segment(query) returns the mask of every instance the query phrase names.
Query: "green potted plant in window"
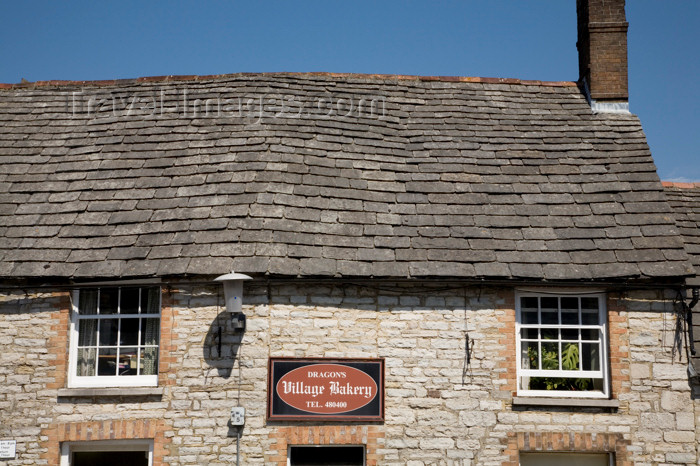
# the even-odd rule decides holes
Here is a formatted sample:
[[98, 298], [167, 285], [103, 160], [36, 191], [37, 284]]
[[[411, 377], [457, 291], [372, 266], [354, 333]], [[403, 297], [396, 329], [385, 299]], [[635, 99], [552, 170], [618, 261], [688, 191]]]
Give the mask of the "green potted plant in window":
[[[528, 389], [536, 390], [585, 391], [591, 389], [592, 379], [582, 378], [543, 377], [531, 377]], [[568, 371], [575, 371], [579, 369], [579, 348], [577, 343], [562, 343], [561, 365], [563, 370]], [[559, 370], [559, 360], [557, 350], [547, 349], [546, 345], [542, 345], [542, 370]], [[531, 367], [538, 367], [538, 355], [535, 348], [529, 346], [528, 351]]]

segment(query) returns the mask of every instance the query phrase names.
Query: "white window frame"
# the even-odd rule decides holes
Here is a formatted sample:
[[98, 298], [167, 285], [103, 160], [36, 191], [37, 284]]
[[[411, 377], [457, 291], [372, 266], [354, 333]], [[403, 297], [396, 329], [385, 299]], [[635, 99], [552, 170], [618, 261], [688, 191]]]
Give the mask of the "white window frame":
[[153, 466], [154, 442], [152, 439], [130, 439], [128, 440], [92, 441], [78, 442], [63, 442], [61, 445], [61, 451], [60, 466], [71, 466], [71, 457], [73, 452], [99, 451], [101, 452], [122, 451], [139, 451], [148, 452], [148, 465]]
[[[594, 292], [578, 290], [571, 291], [561, 290], [548, 290], [524, 291], [516, 290], [515, 296], [516, 306], [516, 326], [517, 392], [518, 396], [572, 398], [595, 398], [608, 399], [610, 392], [609, 361], [609, 344], [607, 318], [606, 297], [605, 292]], [[601, 340], [597, 340], [600, 344], [600, 371], [585, 371], [581, 368], [577, 371], [528, 369], [522, 368], [522, 345], [521, 330], [523, 326], [528, 328], [585, 329], [600, 329]], [[593, 298], [598, 298], [599, 321], [600, 325], [581, 325], [541, 324], [541, 316], [538, 324], [522, 324], [521, 301], [522, 297]], [[521, 388], [521, 381], [522, 377], [537, 377], [592, 378], [602, 379], [603, 391], [530, 390]], [[541, 315], [541, 308], [538, 308], [538, 315]]]
[[[141, 288], [160, 287], [159, 285], [147, 284], [134, 284], [129, 283], [122, 285], [115, 285], [111, 284], [102, 286], [98, 285], [88, 288], [75, 289], [72, 294], [72, 303], [69, 338], [68, 388], [102, 388], [125, 387], [156, 387], [158, 383], [158, 369], [154, 375], [113, 376], [98, 375], [90, 376], [77, 376], [77, 369], [79, 330], [79, 302], [81, 290], [108, 288]], [[133, 314], [134, 318], [159, 318], [159, 327], [162, 320], [162, 292], [159, 292], [158, 307], [158, 314]], [[162, 333], [159, 328], [157, 365], [160, 366], [160, 352]], [[102, 319], [119, 317], [119, 314], [110, 314], [103, 317], [91, 315], [89, 319]]]

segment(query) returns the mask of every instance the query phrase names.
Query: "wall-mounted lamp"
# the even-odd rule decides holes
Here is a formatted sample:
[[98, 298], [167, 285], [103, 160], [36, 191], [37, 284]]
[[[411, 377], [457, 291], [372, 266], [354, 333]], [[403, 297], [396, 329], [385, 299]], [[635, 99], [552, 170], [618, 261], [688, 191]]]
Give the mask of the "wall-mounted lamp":
[[246, 321], [246, 317], [242, 310], [243, 286], [243, 280], [249, 280], [253, 277], [231, 271], [231, 273], [219, 276], [214, 280], [223, 282], [226, 307], [227, 311], [231, 314], [233, 328], [240, 331], [245, 331]]

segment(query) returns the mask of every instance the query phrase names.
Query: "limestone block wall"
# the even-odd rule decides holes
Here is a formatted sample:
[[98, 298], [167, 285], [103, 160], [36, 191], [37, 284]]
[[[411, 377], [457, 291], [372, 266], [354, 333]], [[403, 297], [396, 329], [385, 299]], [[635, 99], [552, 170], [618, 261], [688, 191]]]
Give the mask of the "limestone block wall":
[[[5, 464], [58, 464], [60, 441], [155, 438], [155, 463], [177, 465], [230, 464], [236, 461], [236, 430], [227, 425], [231, 406], [245, 406], [247, 419], [241, 438], [241, 464], [284, 465], [289, 444], [365, 444], [369, 465], [517, 465], [519, 451], [568, 451], [615, 452], [618, 465], [697, 464], [700, 402], [692, 399], [684, 352], [673, 351], [675, 323], [673, 292], [651, 291], [610, 292], [608, 300], [613, 397], [621, 402], [618, 408], [512, 406], [516, 386], [514, 289], [436, 285], [253, 282], [246, 284], [247, 331], [241, 340], [232, 330], [220, 287], [183, 283], [164, 284], [159, 384], [163, 394], [133, 395], [127, 390], [107, 395], [65, 396], [70, 298], [68, 291], [10, 291], [0, 295], [0, 341], [4, 350], [0, 355], [0, 439], [17, 439], [17, 458]], [[271, 356], [367, 358], [386, 359], [386, 422], [369, 424], [266, 422], [267, 364]], [[470, 364], [466, 366], [465, 344], [467, 333], [474, 343]], [[223, 336], [219, 353], [218, 328]]]
[[657, 292], [639, 292], [623, 294], [624, 305], [628, 310], [627, 314], [630, 348], [630, 362], [629, 371], [631, 383], [629, 392], [621, 394], [620, 398], [628, 403], [628, 413], [638, 419], [637, 424], [629, 427], [633, 435], [631, 444], [628, 448], [637, 464], [697, 464], [700, 459], [696, 429], [698, 425], [696, 416], [700, 408], [700, 402], [692, 396], [687, 372], [688, 362], [684, 340], [676, 330], [678, 322], [674, 313], [676, 293], [671, 291], [666, 293], [665, 298]]
[[53, 292], [37, 292], [30, 290], [19, 290], [12, 292], [1, 292], [0, 300], [0, 439], [17, 440], [17, 459], [6, 464], [41, 464], [41, 455], [46, 452], [42, 444], [42, 430], [54, 420], [56, 404], [56, 382], [60, 377], [60, 372], [65, 372], [65, 367], [57, 369], [54, 351], [54, 339], [59, 331], [57, 326], [68, 325], [68, 319], [61, 319], [60, 310], [68, 306], [67, 295]]

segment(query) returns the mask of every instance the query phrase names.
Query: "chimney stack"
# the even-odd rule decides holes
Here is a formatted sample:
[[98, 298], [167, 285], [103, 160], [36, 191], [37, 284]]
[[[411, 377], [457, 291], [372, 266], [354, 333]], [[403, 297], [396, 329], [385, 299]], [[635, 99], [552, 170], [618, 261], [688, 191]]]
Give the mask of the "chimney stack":
[[627, 34], [628, 25], [625, 14], [625, 0], [577, 0], [578, 36], [577, 46], [579, 54], [579, 79], [585, 88], [593, 110], [599, 112], [629, 113], [628, 98]]

